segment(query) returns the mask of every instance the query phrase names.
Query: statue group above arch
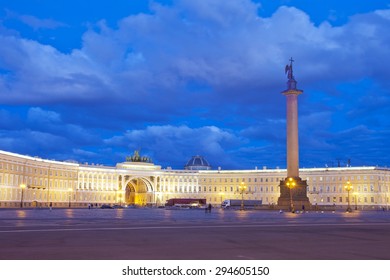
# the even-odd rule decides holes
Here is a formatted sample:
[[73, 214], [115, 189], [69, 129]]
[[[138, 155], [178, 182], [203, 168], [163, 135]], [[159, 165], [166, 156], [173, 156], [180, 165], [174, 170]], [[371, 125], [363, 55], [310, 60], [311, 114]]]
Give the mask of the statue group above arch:
[[152, 159], [150, 157], [146, 156], [140, 156], [139, 150], [135, 150], [133, 155], [131, 156], [126, 157], [126, 162], [138, 162], [153, 163]]

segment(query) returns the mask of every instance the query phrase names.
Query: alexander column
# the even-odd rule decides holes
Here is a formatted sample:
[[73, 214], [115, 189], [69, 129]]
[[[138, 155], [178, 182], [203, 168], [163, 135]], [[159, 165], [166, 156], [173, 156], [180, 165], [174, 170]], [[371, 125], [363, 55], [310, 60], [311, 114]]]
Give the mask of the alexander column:
[[298, 96], [304, 92], [296, 88], [297, 83], [294, 77], [292, 64], [293, 60], [291, 57], [290, 61], [290, 65], [286, 65], [285, 71], [287, 74], [288, 79], [287, 84], [287, 89], [282, 92], [287, 98], [287, 177], [284, 181], [280, 181], [280, 196], [278, 200], [278, 206], [284, 209], [288, 209], [292, 211], [304, 209], [308, 210], [311, 206], [307, 195], [307, 182], [299, 177], [299, 156], [298, 133]]

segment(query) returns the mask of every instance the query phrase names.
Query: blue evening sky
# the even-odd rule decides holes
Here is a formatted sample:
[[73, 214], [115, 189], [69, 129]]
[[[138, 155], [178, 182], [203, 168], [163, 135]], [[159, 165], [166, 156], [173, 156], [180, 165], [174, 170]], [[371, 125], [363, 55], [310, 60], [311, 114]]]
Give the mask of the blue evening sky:
[[369, 165], [390, 166], [390, 70], [390, 0], [351, 1], [315, 0], [160, 0], [117, 0], [113, 1], [83, 0], [0, 0], [0, 149], [44, 158], [112, 165], [122, 161], [136, 149], [153, 158], [154, 162], [165, 167], [181, 168], [192, 155], [204, 155], [214, 168], [241, 169], [286, 167], [285, 97], [281, 93], [286, 87], [284, 68], [290, 57], [294, 57], [294, 73], [300, 89], [305, 91], [299, 98], [300, 167], [315, 167], [345, 165], [349, 159], [352, 166]]

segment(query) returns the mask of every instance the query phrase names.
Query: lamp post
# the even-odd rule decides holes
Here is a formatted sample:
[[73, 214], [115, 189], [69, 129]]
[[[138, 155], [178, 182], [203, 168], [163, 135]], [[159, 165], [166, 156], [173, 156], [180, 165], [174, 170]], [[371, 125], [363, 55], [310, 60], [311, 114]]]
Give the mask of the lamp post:
[[222, 205], [223, 197], [224, 193], [222, 192], [219, 193], [221, 199], [220, 200], [220, 201]]
[[353, 194], [355, 198], [355, 210], [357, 210], [357, 197], [358, 193], [357, 192], [353, 192]]
[[347, 189], [348, 195], [348, 206], [346, 211], [348, 212], [352, 212], [352, 210], [350, 206], [350, 192], [353, 188], [353, 187], [349, 181], [348, 180], [345, 186], [346, 191]]
[[291, 212], [293, 213], [295, 212], [293, 203], [292, 194], [292, 190], [295, 186], [296, 184], [292, 177], [288, 178], [287, 182], [286, 183], [287, 186], [290, 190], [290, 204]]
[[68, 207], [71, 208], [71, 200], [72, 188], [68, 188], [69, 196], [69, 202]]
[[24, 190], [26, 187], [26, 185], [24, 184], [20, 184], [21, 192], [21, 199], [20, 208], [23, 208], [23, 200]]
[[243, 196], [246, 189], [246, 185], [245, 187], [244, 182], [241, 182], [240, 187], [239, 185], [239, 189], [241, 196], [241, 205], [240, 209], [241, 211], [244, 210], [244, 201]]

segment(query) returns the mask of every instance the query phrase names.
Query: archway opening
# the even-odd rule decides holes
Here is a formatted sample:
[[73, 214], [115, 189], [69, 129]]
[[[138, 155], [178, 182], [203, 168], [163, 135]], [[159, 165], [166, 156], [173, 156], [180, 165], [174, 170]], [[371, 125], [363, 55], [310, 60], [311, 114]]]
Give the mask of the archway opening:
[[148, 193], [148, 182], [142, 178], [133, 178], [127, 182], [125, 192], [125, 201], [127, 205], [134, 205], [145, 206], [151, 203], [152, 203], [152, 197], [150, 193]]

